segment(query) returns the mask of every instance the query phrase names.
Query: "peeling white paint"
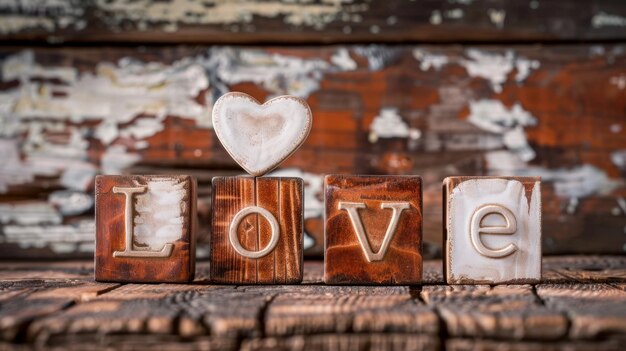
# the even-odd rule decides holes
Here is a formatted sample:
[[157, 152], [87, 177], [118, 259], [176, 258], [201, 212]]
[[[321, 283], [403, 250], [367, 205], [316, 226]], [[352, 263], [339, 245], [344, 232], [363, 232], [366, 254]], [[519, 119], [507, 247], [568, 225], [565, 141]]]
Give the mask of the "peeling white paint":
[[420, 62], [420, 69], [423, 71], [428, 71], [431, 67], [438, 71], [444, 66], [450, 62], [447, 56], [440, 54], [433, 54], [421, 49], [414, 49], [412, 53], [415, 59]]
[[459, 8], [456, 8], [448, 10], [445, 13], [445, 17], [451, 19], [460, 19], [464, 17], [464, 13], [463, 9]]
[[120, 136], [125, 138], [144, 139], [154, 135], [163, 130], [164, 130], [164, 126], [162, 122], [156, 119], [152, 118], [139, 118], [134, 121], [132, 125], [123, 129], [119, 134]]
[[507, 150], [500, 150], [486, 153], [486, 160], [489, 174], [498, 175], [525, 176], [541, 176], [544, 183], [552, 183], [557, 196], [568, 200], [569, 212], [575, 211], [575, 201], [572, 199], [578, 199], [593, 195], [608, 195], [615, 189], [620, 186], [624, 185], [624, 180], [616, 180], [609, 178], [606, 172], [592, 165], [586, 164], [572, 168], [549, 169], [542, 166], [530, 166], [515, 153]]
[[508, 50], [503, 53], [488, 52], [481, 50], [472, 48], [465, 51], [466, 57], [461, 58], [434, 53], [424, 49], [413, 49], [413, 57], [420, 62], [420, 69], [426, 71], [433, 67], [437, 71], [449, 64], [458, 64], [465, 68], [469, 76], [476, 77], [489, 81], [493, 90], [497, 93], [502, 92], [502, 88], [509, 78], [510, 73], [515, 70], [516, 73], [514, 77], [515, 82], [519, 84], [526, 80], [532, 72], [540, 67], [540, 61], [531, 59], [517, 55], [512, 50]]
[[540, 68], [540, 62], [536, 60], [532, 60], [520, 57], [515, 60], [515, 65], [517, 72], [515, 78], [516, 82], [519, 83], [523, 82], [529, 75], [531, 70]]
[[617, 76], [614, 76], [610, 78], [610, 82], [611, 84], [616, 86], [618, 89], [622, 90], [626, 89], [626, 75], [621, 75]]
[[490, 81], [493, 90], [498, 93], [502, 91], [502, 85], [507, 81], [507, 76], [512, 70], [514, 66], [514, 56], [512, 51], [508, 51], [503, 55], [492, 53], [488, 53], [475, 49], [469, 49], [466, 53], [469, 58], [468, 60], [461, 60], [460, 64], [465, 67], [469, 75], [473, 77], [479, 77]]
[[0, 204], [0, 223], [5, 224], [28, 225], [53, 224], [58, 224], [62, 223], [62, 217], [52, 204], [46, 202], [28, 201], [30, 202], [14, 203], [4, 203]]
[[284, 23], [298, 27], [307, 26], [322, 29], [329, 23], [340, 17], [342, 13], [355, 14], [348, 17], [349, 21], [358, 22], [357, 13], [367, 10], [369, 4], [361, 4], [349, 5], [351, 1], [339, 0], [323, 0], [319, 2], [273, 1], [260, 2], [249, 0], [232, 1], [226, 0], [207, 0], [203, 1], [185, 0], [155, 1], [151, 0], [100, 0], [95, 4], [102, 13], [102, 19], [114, 28], [122, 28], [123, 24], [130, 20], [136, 22], [139, 30], [161, 29], [169, 32], [177, 31], [180, 25], [243, 24], [251, 25], [254, 17], [269, 18], [275, 18], [282, 17]]
[[432, 12], [429, 21], [432, 25], [440, 25], [442, 22], [442, 16], [440, 11], [439, 10], [435, 10], [433, 11]]
[[22, 162], [20, 158], [18, 146], [16, 140], [6, 139], [0, 139], [0, 193], [7, 193], [9, 186], [32, 182], [34, 178], [32, 169]]
[[379, 45], [371, 44], [373, 45], [362, 46], [358, 46], [354, 47], [353, 52], [356, 54], [366, 58], [367, 59], [370, 70], [375, 71], [381, 70], [397, 58], [399, 54], [398, 50], [388, 46]]
[[[90, 146], [90, 136], [98, 140], [107, 148], [101, 158], [99, 168], [106, 173], [120, 174], [122, 170], [139, 161], [141, 156], [121, 145], [112, 145], [120, 139], [132, 139], [137, 150], [148, 147], [146, 139], [163, 130], [163, 121], [167, 115], [194, 120], [197, 126], [211, 128], [211, 112], [214, 96], [228, 92], [228, 85], [246, 82], [253, 82], [261, 85], [273, 95], [294, 95], [305, 97], [317, 89], [324, 72], [335, 69], [344, 70], [351, 65], [348, 51], [340, 53], [341, 64], [336, 66], [319, 59], [305, 59], [277, 54], [269, 54], [261, 50], [215, 47], [202, 54], [181, 59], [168, 64], [140, 61], [127, 57], [115, 62], [101, 62], [91, 71], [79, 71], [73, 67], [47, 66], [40, 64], [32, 51], [26, 50], [8, 57], [0, 62], [3, 82], [18, 82], [18, 87], [0, 93], [0, 136], [10, 139], [1, 139], [0, 160], [0, 192], [6, 192], [9, 186], [33, 182], [36, 175], [60, 176], [62, 185], [69, 189], [84, 190], [98, 169], [88, 162], [87, 150]], [[70, 123], [100, 121], [96, 125], [76, 127]], [[371, 47], [371, 59], [380, 51]], [[125, 146], [129, 140], [123, 140]]]
[[10, 56], [3, 61], [2, 66], [2, 80], [6, 82], [14, 80], [20, 80], [23, 84], [32, 78], [57, 79], [66, 83], [75, 83], [78, 77], [78, 73], [76, 69], [72, 67], [59, 67], [51, 66], [43, 67], [36, 62], [34, 53], [30, 50], [26, 50]]
[[581, 198], [595, 194], [604, 195], [610, 194], [613, 190], [620, 186], [620, 181], [613, 180], [609, 178], [605, 171], [588, 164], [569, 169], [546, 169], [542, 167], [529, 167], [524, 173], [541, 176], [543, 181], [553, 182], [557, 196], [565, 198]]
[[521, 105], [516, 103], [510, 109], [503, 105], [500, 100], [484, 99], [477, 101], [470, 101], [470, 113], [468, 117], [468, 121], [480, 128], [484, 130], [502, 135], [504, 144], [512, 151], [516, 153], [523, 161], [527, 162], [535, 158], [535, 153], [528, 143], [524, 131], [523, 127], [533, 126], [537, 124], [537, 119], [527, 111], [523, 109]]
[[622, 150], [620, 150], [612, 152], [611, 155], [611, 160], [615, 166], [616, 166], [622, 171], [626, 172], [626, 149]]
[[403, 138], [418, 139], [421, 137], [421, 133], [418, 129], [410, 128], [398, 113], [397, 108], [382, 108], [379, 113], [372, 122], [369, 127], [370, 131], [369, 138], [370, 142], [375, 142], [380, 138]]
[[187, 182], [174, 179], [163, 177], [165, 178], [155, 178], [148, 182], [146, 192], [141, 194], [136, 195], [133, 240], [134, 249], [145, 249], [151, 251], [160, 251], [167, 243], [171, 243], [182, 238], [183, 234], [185, 218], [184, 214], [188, 211], [185, 199], [187, 192], [184, 187]]
[[506, 11], [502, 9], [488, 9], [488, 15], [490, 20], [498, 29], [502, 29], [504, 27], [504, 23], [506, 18]]
[[64, 225], [7, 225], [3, 227], [3, 236], [0, 236], [0, 242], [18, 245], [21, 249], [38, 248], [49, 248], [56, 254], [66, 254], [72, 252], [81, 252], [90, 253], [94, 251], [93, 241], [94, 243], [95, 223], [93, 220], [83, 220], [75, 223]]
[[78, 29], [82, 29], [85, 25], [85, 21], [81, 19], [84, 11], [80, 5], [80, 1], [74, 0], [3, 0], [0, 4], [0, 10], [11, 15], [1, 15], [0, 26], [0, 34], [5, 34], [18, 33], [26, 30], [39, 29], [51, 32], [57, 29], [69, 28]]
[[83, 214], [93, 207], [94, 200], [92, 195], [80, 191], [62, 190], [51, 192], [48, 198], [48, 202], [57, 207], [60, 212], [63, 216], [71, 216]]
[[135, 153], [128, 152], [126, 147], [123, 145], [113, 145], [106, 150], [101, 159], [101, 168], [104, 174], [121, 174], [123, 170], [138, 162], [141, 158], [139, 154]]
[[306, 59], [276, 54], [269, 54], [260, 50], [237, 50], [230, 48], [220, 48], [211, 51], [211, 58], [204, 64], [208, 69], [214, 71], [221, 84], [236, 84], [244, 82], [253, 82], [262, 86], [274, 95], [295, 95], [304, 98], [318, 89], [324, 71], [331, 67], [328, 62], [318, 59]]
[[351, 58], [349, 53], [346, 48], [340, 48], [331, 58], [331, 62], [335, 65], [339, 67], [343, 70], [348, 71], [355, 70], [357, 67], [357, 63]]
[[611, 27], [615, 27], [615, 26], [619, 27], [626, 26], [626, 17], [618, 15], [601, 12], [594, 14], [591, 20], [591, 23], [594, 28]]

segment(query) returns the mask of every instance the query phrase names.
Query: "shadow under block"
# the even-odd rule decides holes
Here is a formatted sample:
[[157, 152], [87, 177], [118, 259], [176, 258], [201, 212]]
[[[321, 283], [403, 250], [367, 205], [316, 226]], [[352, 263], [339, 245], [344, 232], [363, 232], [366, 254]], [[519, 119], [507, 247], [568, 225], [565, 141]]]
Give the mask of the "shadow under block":
[[252, 177], [239, 176], [235, 177], [213, 177], [212, 204], [212, 228], [210, 240], [210, 281], [214, 283], [233, 284], [294, 284], [303, 281], [303, 182], [301, 178], [274, 177]]
[[444, 268], [447, 284], [501, 283], [528, 283], [540, 281], [541, 275], [541, 194], [539, 177], [447, 177], [443, 184], [443, 207], [445, 248]]
[[324, 187], [325, 199], [325, 246], [324, 281], [328, 284], [368, 284], [393, 285], [416, 284], [421, 282], [423, 265], [421, 252], [422, 238], [422, 195], [421, 178], [417, 176], [374, 176], [328, 175], [325, 179]]
[[169, 176], [134, 176], [97, 176], [95, 192], [96, 243], [95, 258], [95, 280], [100, 281], [129, 282], [188, 282], [193, 280], [195, 271], [196, 181], [190, 176], [173, 175]]

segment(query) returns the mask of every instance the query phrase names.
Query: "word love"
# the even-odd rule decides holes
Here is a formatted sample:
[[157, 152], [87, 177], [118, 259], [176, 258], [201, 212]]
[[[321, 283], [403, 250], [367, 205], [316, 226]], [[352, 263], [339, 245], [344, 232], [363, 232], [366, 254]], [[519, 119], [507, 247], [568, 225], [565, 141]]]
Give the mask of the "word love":
[[[412, 285], [422, 282], [422, 182], [419, 176], [382, 176], [328, 175], [324, 182], [325, 209], [324, 214], [324, 279], [327, 284]], [[184, 282], [193, 280], [194, 265], [196, 208], [194, 179], [187, 176], [99, 176], [96, 180], [96, 280], [128, 282]], [[539, 280], [541, 273], [541, 208], [540, 179], [532, 177], [449, 177], [444, 180], [444, 270], [447, 283], [454, 284], [532, 282]], [[223, 284], [296, 284], [303, 280], [303, 180], [297, 177], [214, 177], [212, 188], [212, 218], [210, 240], [210, 282]]]

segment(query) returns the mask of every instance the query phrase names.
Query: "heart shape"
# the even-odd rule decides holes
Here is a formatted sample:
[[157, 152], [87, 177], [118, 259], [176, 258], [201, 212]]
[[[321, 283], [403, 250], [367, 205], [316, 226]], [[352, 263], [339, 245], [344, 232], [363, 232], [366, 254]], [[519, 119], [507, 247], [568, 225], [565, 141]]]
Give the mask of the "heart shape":
[[288, 157], [295, 152], [308, 136], [312, 123], [312, 113], [307, 103], [303, 99], [293, 96], [280, 96], [267, 101], [262, 105], [255, 99], [247, 94], [236, 92], [231, 92], [220, 97], [214, 105], [212, 115], [213, 126], [218, 138], [226, 150], [239, 165], [253, 176], [260, 176], [272, 170]]

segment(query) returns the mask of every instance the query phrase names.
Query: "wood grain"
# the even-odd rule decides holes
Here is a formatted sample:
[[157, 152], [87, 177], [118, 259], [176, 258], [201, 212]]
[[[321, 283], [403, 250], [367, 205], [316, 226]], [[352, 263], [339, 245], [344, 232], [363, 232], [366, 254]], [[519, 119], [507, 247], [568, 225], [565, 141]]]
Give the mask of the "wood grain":
[[[213, 181], [212, 203], [213, 207], [212, 227], [210, 243], [210, 280], [215, 283], [238, 284], [293, 284], [302, 281], [303, 243], [303, 184], [301, 178], [275, 177], [215, 177]], [[229, 240], [229, 229], [236, 214], [243, 209], [252, 206], [256, 206], [267, 209], [278, 222], [279, 236], [277, 245], [270, 253], [263, 257], [257, 258], [244, 257], [235, 250]], [[246, 250], [255, 252], [266, 248], [270, 243], [272, 231], [268, 220], [258, 213], [245, 216], [237, 228], [237, 236], [242, 247]]]
[[[421, 253], [422, 231], [422, 197], [421, 178], [417, 176], [369, 176], [347, 175], [330, 175], [325, 177], [325, 252], [324, 256], [325, 266], [324, 281], [328, 284], [364, 284], [403, 285], [420, 283], [422, 275], [422, 257]], [[393, 217], [392, 210], [380, 208], [383, 204], [403, 202], [407, 207], [400, 212], [385, 255], [380, 260], [369, 262], [363, 250], [382, 254], [381, 247]], [[361, 203], [365, 208], [356, 209], [360, 221], [362, 225], [369, 248], [364, 249], [364, 244], [359, 241], [353, 220], [347, 211], [340, 208], [341, 203]]]
[[[187, 282], [193, 280], [195, 270], [196, 181], [188, 176], [97, 176], [95, 185], [96, 223], [95, 280], [100, 281], [137, 282]], [[124, 251], [128, 244], [135, 249], [156, 252], [170, 243], [173, 247], [168, 257], [115, 257], [113, 253]], [[132, 219], [125, 219], [126, 204], [126, 194], [114, 193], [113, 187], [139, 187], [145, 187], [145, 198], [139, 200], [140, 194], [132, 199]], [[134, 229], [132, 243], [126, 243], [125, 221], [131, 221]], [[153, 248], [148, 243], [158, 238], [158, 246]], [[162, 218], [173, 215], [171, 222], [163, 223]], [[171, 237], [172, 242], [162, 242], [162, 238]], [[172, 198], [167, 191], [175, 191], [177, 196]], [[158, 204], [165, 207], [151, 209]], [[147, 217], [142, 216], [141, 211], [146, 212]], [[143, 233], [143, 240], [137, 237]]]
[[460, 285], [448, 286], [437, 285], [424, 287], [420, 295], [428, 305], [435, 307], [445, 322], [447, 328], [447, 332], [450, 337], [464, 337], [518, 340], [526, 339], [557, 340], [565, 336], [568, 328], [568, 321], [566, 315], [557, 309], [544, 306], [541, 300], [536, 297], [531, 285], [501, 285], [497, 286], [479, 285]]

